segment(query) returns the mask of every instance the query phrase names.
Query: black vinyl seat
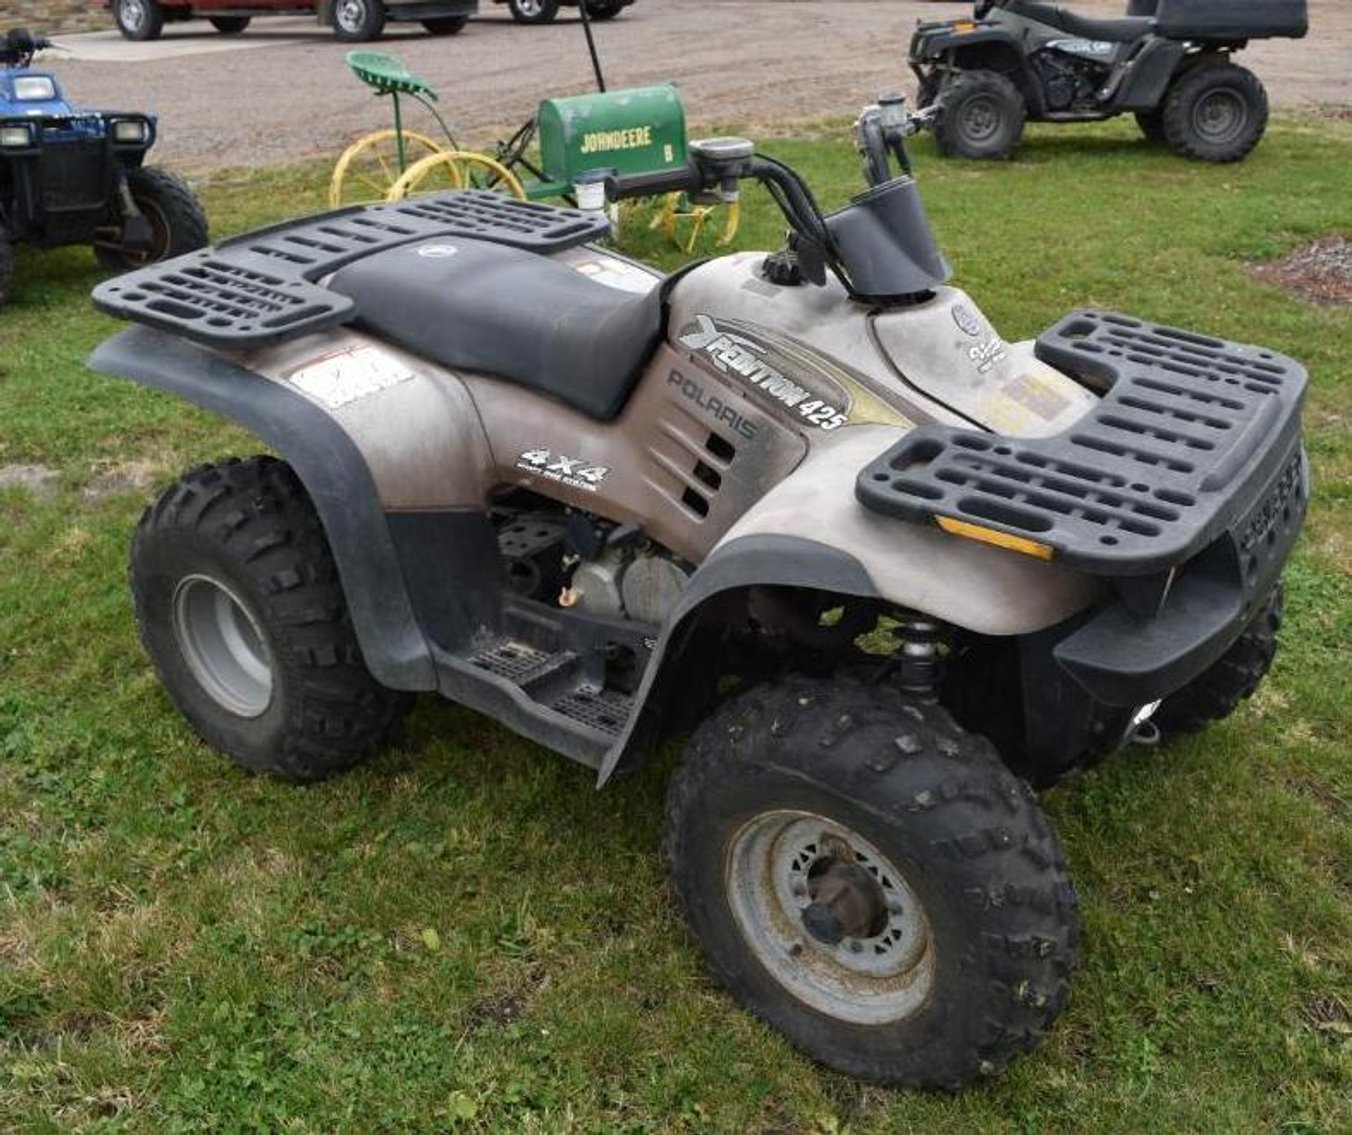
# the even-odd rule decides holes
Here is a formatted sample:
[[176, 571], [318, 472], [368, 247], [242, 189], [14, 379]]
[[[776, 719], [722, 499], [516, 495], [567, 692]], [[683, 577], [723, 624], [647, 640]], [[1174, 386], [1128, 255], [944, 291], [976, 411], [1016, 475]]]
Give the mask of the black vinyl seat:
[[1134, 41], [1154, 30], [1156, 21], [1148, 16], [1131, 16], [1118, 18], [1098, 19], [1081, 16], [1058, 5], [1037, 0], [1018, 0], [1008, 6], [1009, 10], [1060, 29], [1068, 34], [1094, 40], [1121, 43]]
[[661, 288], [642, 296], [612, 289], [544, 256], [485, 241], [448, 236], [382, 251], [341, 268], [326, 286], [356, 302], [358, 325], [415, 353], [453, 369], [483, 372], [540, 392], [598, 420], [609, 420], [619, 413], [662, 335], [663, 323]]

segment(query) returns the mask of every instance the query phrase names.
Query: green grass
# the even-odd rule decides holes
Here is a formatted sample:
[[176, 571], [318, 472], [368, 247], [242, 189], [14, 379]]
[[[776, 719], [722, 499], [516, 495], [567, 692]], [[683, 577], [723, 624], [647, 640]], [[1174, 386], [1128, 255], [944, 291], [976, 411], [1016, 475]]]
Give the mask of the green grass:
[[[888, 1093], [821, 1071], [714, 989], [667, 898], [656, 851], [663, 782], [657, 769], [596, 793], [591, 774], [462, 709], [423, 697], [396, 748], [346, 778], [305, 790], [243, 775], [201, 745], [170, 708], [135, 640], [124, 577], [127, 539], [148, 493], [133, 486], [206, 458], [257, 448], [237, 430], [166, 397], [86, 373], [80, 359], [113, 325], [85, 303], [96, 274], [83, 249], [22, 257], [19, 296], [0, 316], [0, 464], [41, 463], [60, 471], [54, 495], [0, 490], [0, 1130], [61, 1131], [897, 1132], [1352, 1132], [1352, 707], [1345, 653], [1352, 642], [1352, 310], [1311, 307], [1249, 277], [1244, 266], [1330, 231], [1352, 233], [1352, 133], [1329, 123], [1288, 120], [1241, 167], [1203, 168], [1141, 146], [1127, 126], [1033, 131], [1019, 162], [995, 167], [947, 163], [916, 147], [929, 210], [959, 277], [1009, 338], [1031, 335], [1076, 304], [1099, 304], [1274, 347], [1307, 361], [1314, 379], [1305, 423], [1318, 481], [1308, 527], [1291, 568], [1284, 647], [1269, 683], [1234, 719], [1185, 744], [1124, 754], [1046, 796], [1081, 890], [1087, 942], [1072, 1005], [1044, 1047], [995, 1081], [957, 1097]], [[217, 235], [319, 206], [326, 171], [310, 168], [220, 179], [205, 190]], [[837, 202], [858, 184], [843, 129], [768, 144]], [[782, 227], [760, 196], [750, 194], [743, 243], [768, 247]], [[641, 231], [637, 248], [676, 261]]]

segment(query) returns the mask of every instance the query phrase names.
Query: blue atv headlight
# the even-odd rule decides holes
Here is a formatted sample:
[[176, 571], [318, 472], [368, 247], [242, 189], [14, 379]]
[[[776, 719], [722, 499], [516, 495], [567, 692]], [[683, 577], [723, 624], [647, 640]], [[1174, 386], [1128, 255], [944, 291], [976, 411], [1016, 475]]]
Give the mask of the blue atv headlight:
[[48, 101], [57, 98], [55, 81], [50, 76], [26, 76], [13, 79], [13, 93], [16, 101]]
[[11, 125], [0, 126], [0, 148], [27, 148], [33, 146], [33, 137], [32, 128], [26, 124], [15, 124]]
[[144, 120], [138, 119], [115, 120], [112, 125], [112, 138], [115, 143], [124, 144], [144, 143], [148, 137], [148, 125]]

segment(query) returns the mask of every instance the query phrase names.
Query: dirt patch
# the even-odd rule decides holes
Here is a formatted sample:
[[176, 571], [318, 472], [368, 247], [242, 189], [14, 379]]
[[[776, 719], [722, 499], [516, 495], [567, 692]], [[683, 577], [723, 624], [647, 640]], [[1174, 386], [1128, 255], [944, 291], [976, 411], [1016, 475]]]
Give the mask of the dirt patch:
[[1294, 251], [1282, 259], [1255, 266], [1250, 270], [1256, 278], [1275, 285], [1305, 300], [1322, 305], [1337, 305], [1352, 302], [1352, 240], [1338, 235], [1321, 238]]
[[15, 488], [22, 488], [37, 496], [49, 497], [56, 493], [60, 475], [57, 470], [43, 465], [22, 464], [0, 465], [0, 491]]

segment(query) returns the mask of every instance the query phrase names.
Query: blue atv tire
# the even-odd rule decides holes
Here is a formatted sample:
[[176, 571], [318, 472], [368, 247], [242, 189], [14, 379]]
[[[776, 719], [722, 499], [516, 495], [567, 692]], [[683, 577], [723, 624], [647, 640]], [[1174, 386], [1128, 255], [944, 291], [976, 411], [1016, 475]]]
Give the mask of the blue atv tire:
[[14, 252], [13, 245], [6, 233], [0, 230], [0, 307], [8, 301], [11, 293], [14, 274]]
[[208, 244], [208, 222], [202, 207], [185, 180], [168, 171], [153, 167], [142, 167], [128, 172], [128, 185], [136, 205], [150, 222], [153, 234], [151, 246], [147, 249], [134, 249], [111, 243], [95, 244], [95, 254], [100, 264], [107, 269], [123, 271], [199, 249]]

